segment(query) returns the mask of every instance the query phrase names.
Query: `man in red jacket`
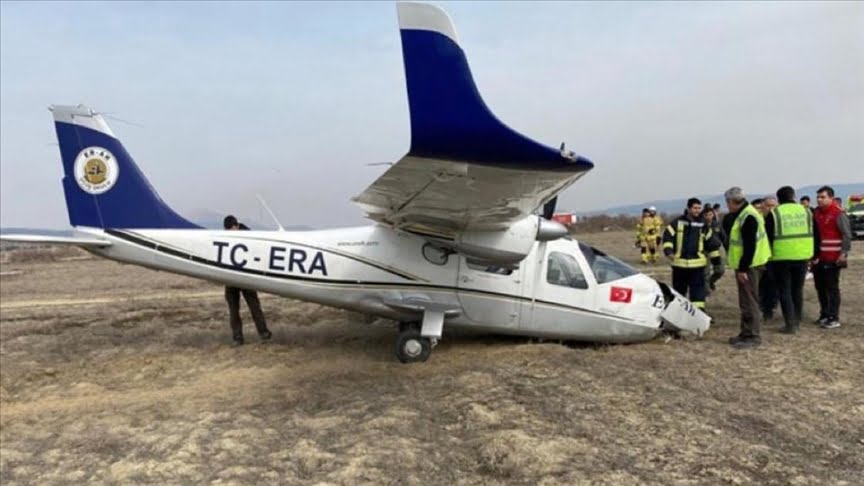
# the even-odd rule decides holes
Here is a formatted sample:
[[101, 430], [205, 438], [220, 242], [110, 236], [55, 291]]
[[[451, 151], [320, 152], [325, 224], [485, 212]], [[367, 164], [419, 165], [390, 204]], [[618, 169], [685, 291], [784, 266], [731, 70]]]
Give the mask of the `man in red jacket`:
[[820, 305], [820, 317], [815, 323], [824, 329], [833, 329], [841, 326], [839, 319], [840, 295], [839, 281], [841, 268], [846, 268], [848, 255], [851, 248], [851, 226], [847, 215], [834, 201], [834, 189], [828, 186], [824, 186], [817, 191], [817, 208], [814, 213], [814, 259], [811, 263]]

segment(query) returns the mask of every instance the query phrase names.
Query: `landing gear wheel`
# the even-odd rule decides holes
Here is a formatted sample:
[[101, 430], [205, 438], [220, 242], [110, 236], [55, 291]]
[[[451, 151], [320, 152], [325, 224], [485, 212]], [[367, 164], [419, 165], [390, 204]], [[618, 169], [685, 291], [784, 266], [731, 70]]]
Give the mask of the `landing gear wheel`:
[[400, 362], [405, 363], [425, 362], [429, 358], [432, 348], [432, 344], [430, 339], [421, 336], [419, 330], [410, 326], [404, 326], [407, 328], [400, 331], [396, 340], [395, 353]]

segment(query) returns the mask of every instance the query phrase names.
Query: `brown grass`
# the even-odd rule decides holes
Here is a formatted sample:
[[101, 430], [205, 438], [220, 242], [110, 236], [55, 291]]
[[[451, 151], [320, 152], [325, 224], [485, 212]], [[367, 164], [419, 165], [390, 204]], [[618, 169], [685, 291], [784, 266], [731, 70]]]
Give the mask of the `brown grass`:
[[[723, 341], [738, 331], [733, 282], [728, 277], [708, 303], [718, 320], [704, 340], [597, 347], [532, 344], [518, 338], [447, 336], [426, 364], [403, 366], [392, 357], [393, 324], [319, 306], [266, 296], [262, 300], [276, 338], [274, 344], [257, 344], [247, 317], [247, 347], [229, 349], [225, 305], [216, 285], [100, 260], [5, 264], [3, 270], [24, 270], [24, 274], [0, 278], [0, 480], [1, 484], [107, 482], [317, 484], [588, 484], [678, 483], [859, 484], [864, 464], [864, 342], [862, 260], [858, 258], [844, 275], [844, 328], [824, 332], [809, 324], [797, 338], [776, 334], [779, 322], [769, 324], [762, 349], [734, 352]], [[628, 233], [586, 235], [586, 239], [632, 261], [637, 256]], [[44, 306], [32, 301], [77, 300], [76, 306]], [[808, 281], [807, 314], [813, 318], [814, 294]], [[650, 270], [667, 279], [668, 269], [659, 266]]]
[[0, 264], [6, 265], [11, 264], [49, 262], [62, 261], [70, 259], [80, 259], [89, 258], [91, 255], [78, 247], [68, 246], [34, 245], [28, 244], [9, 244], [0, 250]]

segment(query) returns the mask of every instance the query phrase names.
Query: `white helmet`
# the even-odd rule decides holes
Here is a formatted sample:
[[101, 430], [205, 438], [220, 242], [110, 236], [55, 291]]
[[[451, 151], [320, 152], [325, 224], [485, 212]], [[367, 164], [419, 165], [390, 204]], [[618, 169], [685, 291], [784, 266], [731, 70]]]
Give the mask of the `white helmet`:
[[647, 209], [652, 212], [656, 212], [657, 211], [655, 206], [651, 206]]

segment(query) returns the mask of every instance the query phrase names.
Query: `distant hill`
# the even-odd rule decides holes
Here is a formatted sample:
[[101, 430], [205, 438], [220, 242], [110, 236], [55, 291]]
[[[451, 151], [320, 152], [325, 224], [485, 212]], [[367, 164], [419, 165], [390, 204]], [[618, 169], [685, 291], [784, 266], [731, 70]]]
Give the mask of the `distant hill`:
[[[610, 215], [639, 215], [644, 207], [655, 206], [660, 213], [678, 213], [686, 207], [687, 198], [656, 200], [636, 204], [616, 206], [600, 210], [580, 212], [576, 214], [589, 216], [605, 214]], [[845, 201], [850, 194], [864, 194], [864, 183], [852, 183], [850, 184], [830, 184], [835, 190], [835, 195], [840, 197]], [[809, 195], [815, 204], [816, 191], [822, 185], [808, 185], [796, 189], [796, 196]], [[725, 203], [722, 193], [712, 195], [696, 195], [704, 203], [718, 203], [725, 207]], [[762, 197], [769, 194], [773, 195], [774, 191], [748, 193], [748, 197], [753, 198]]]

